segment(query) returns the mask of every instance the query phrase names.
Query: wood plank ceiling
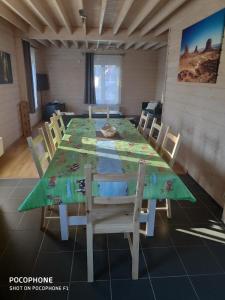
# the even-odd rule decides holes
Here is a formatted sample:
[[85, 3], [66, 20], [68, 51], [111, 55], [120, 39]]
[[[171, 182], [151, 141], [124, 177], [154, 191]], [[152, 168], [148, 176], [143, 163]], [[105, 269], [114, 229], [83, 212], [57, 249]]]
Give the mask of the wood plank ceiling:
[[0, 0], [0, 16], [12, 24], [21, 32], [23, 37], [29, 40], [36, 47], [71, 47], [94, 50], [130, 49], [141, 50], [158, 49], [166, 45], [167, 39], [168, 19], [178, 11], [189, 0]]

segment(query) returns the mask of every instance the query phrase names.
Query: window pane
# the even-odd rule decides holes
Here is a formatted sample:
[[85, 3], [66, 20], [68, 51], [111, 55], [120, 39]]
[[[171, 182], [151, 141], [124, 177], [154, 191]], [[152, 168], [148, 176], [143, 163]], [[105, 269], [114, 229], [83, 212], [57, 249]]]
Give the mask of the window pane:
[[95, 73], [95, 81], [96, 103], [98, 104], [120, 104], [120, 56], [119, 59], [115, 56], [100, 55], [96, 55], [97, 59], [95, 61], [94, 71]]

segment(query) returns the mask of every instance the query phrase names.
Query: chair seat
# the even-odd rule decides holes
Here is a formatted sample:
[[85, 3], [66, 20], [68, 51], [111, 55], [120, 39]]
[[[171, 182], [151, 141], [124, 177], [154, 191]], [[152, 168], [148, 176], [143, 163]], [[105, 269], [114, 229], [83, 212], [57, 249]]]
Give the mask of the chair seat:
[[93, 228], [94, 233], [111, 233], [132, 232], [133, 230], [133, 205], [109, 205], [111, 206], [105, 205], [99, 205], [93, 207], [91, 215], [92, 216]]

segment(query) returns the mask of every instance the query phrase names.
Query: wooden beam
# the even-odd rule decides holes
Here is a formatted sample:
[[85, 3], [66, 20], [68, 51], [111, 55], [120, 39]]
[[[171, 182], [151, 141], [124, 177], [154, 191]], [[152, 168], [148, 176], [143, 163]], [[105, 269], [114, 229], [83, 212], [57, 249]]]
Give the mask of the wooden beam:
[[124, 48], [126, 50], [130, 49], [131, 47], [135, 45], [136, 41], [132, 41], [132, 42], [127, 43]]
[[143, 49], [144, 50], [148, 50], [158, 44], [158, 42], [151, 42], [147, 44]]
[[163, 21], [162, 25], [156, 27], [156, 28], [153, 33], [155, 35], [153, 36], [158, 36], [165, 33], [169, 30], [170, 25], [169, 22], [165, 22], [165, 24]]
[[99, 28], [99, 35], [103, 34], [102, 33], [103, 26], [105, 13], [107, 5], [107, 0], [102, 0], [101, 9], [100, 15]]
[[89, 49], [89, 45], [87, 40], [86, 39], [85, 44], [86, 49]]
[[53, 32], [57, 33], [59, 30], [58, 26], [55, 23], [51, 15], [47, 14], [45, 6], [45, 2], [43, 0], [40, 4], [40, 0], [25, 0], [26, 2], [34, 13], [48, 26], [50, 27]]
[[[78, 10], [84, 10], [84, 5], [83, 0], [79, 0], [78, 3]], [[84, 35], [86, 35], [87, 32], [86, 21], [85, 19], [82, 23], [82, 27]], [[76, 1], [78, 0], [74, 0]]]
[[52, 44], [57, 48], [61, 47], [60, 46], [59, 41], [54, 40], [50, 40], [48, 41]]
[[29, 25], [25, 22], [13, 12], [6, 6], [2, 3], [0, 3], [0, 16], [19, 29], [24, 32], [27, 33], [29, 29]]
[[95, 42], [100, 41], [111, 41], [115, 43], [128, 43], [132, 41], [136, 43], [141, 42], [159, 41], [163, 41], [167, 40], [167, 35], [161, 35], [160, 37], [156, 37], [155, 38], [153, 34], [149, 34], [143, 37], [140, 36], [140, 32], [135, 32], [132, 36], [128, 36], [127, 30], [120, 30], [117, 35], [113, 35], [112, 30], [110, 29], [105, 29], [101, 36], [100, 36], [97, 28], [89, 29], [87, 35], [84, 35], [82, 28], [79, 28], [71, 34], [65, 28], [61, 29], [59, 33], [55, 33], [51, 31], [48, 27], [44, 33], [39, 33], [31, 29], [27, 35], [28, 38], [32, 39], [36, 39], [67, 40], [79, 40], [77, 41], [87, 40]]
[[69, 45], [67, 41], [63, 40], [61, 40], [62, 45], [66, 48], [69, 48]]
[[117, 33], [125, 18], [134, 1], [135, 0], [124, 0], [122, 7], [118, 16], [113, 27], [113, 34], [117, 34]]
[[51, 43], [48, 41], [39, 39], [37, 40], [38, 42], [39, 43], [44, 46], [46, 47], [50, 47]]
[[157, 50], [163, 47], [167, 46], [167, 42], [164, 42], [160, 43], [153, 48], [153, 50]]
[[32, 46], [35, 48], [39, 48], [40, 47], [40, 43], [39, 43], [35, 40], [29, 40], [29, 42], [31, 45]]
[[78, 41], [73, 41], [73, 43], [77, 49], [79, 49], [79, 45]]
[[154, 28], [171, 14], [187, 1], [188, 0], [175, 0], [168, 2], [151, 20], [151, 21], [146, 24], [142, 29], [141, 32], [141, 36], [143, 36], [145, 35]]
[[14, 0], [0, 0], [9, 7], [12, 11], [18, 15], [32, 27], [36, 30], [41, 33], [45, 31], [44, 30], [45, 26], [41, 23], [37, 17], [31, 13], [29, 9], [24, 4], [22, 1]]
[[148, 1], [146, 4], [137, 15], [133, 22], [130, 25], [128, 29], [128, 35], [131, 35], [135, 30], [141, 23], [151, 12], [156, 6], [157, 5], [159, 4], [160, 0], [150, 0], [152, 1]]
[[73, 33], [72, 26], [70, 22], [69, 18], [61, 1], [62, 0], [52, 0], [52, 2], [56, 8], [60, 16], [63, 21], [64, 25], [68, 31], [69, 33]]
[[143, 47], [146, 43], [147, 42], [139, 42], [141, 43], [137, 43], [134, 48], [136, 50], [137, 50]]

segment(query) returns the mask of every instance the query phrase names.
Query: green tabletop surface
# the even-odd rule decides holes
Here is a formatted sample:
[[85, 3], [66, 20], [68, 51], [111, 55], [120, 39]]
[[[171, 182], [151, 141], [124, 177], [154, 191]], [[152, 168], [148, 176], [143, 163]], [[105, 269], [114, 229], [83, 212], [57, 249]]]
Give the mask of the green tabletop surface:
[[[85, 202], [85, 193], [80, 191], [79, 180], [84, 179], [84, 165], [88, 163], [91, 164], [93, 169], [96, 171], [100, 158], [106, 156], [111, 160], [112, 164], [119, 158], [123, 173], [137, 172], [139, 160], [145, 160], [146, 166], [145, 186], [143, 199], [163, 199], [167, 198], [173, 200], [187, 200], [195, 202], [195, 198], [181, 180], [168, 165], [148, 143], [146, 140], [127, 119], [109, 119], [108, 122], [117, 129], [118, 135], [112, 140], [114, 145], [114, 149], [107, 149], [107, 139], [104, 147], [100, 148], [96, 146], [99, 140], [103, 140], [98, 133], [96, 125], [97, 119], [85, 119], [84, 118], [71, 120], [60, 144], [44, 175], [38, 182], [32, 191], [25, 199], [19, 207], [18, 211], [23, 211], [50, 205], [55, 205], [63, 203], [68, 204]], [[128, 182], [127, 194], [133, 194], [135, 190], [135, 186], [134, 182]], [[99, 183], [93, 183], [93, 193], [99, 196]]]

